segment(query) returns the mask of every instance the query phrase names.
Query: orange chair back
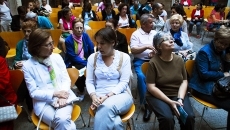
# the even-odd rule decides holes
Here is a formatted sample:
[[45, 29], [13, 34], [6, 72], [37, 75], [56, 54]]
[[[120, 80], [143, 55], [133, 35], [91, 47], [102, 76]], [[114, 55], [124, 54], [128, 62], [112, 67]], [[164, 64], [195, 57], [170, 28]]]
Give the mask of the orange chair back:
[[23, 80], [24, 76], [22, 71], [20, 70], [12, 70], [8, 71], [10, 72], [10, 81], [15, 92], [17, 92], [17, 91]]
[[145, 75], [146, 75], [149, 65], [149, 62], [144, 62], [141, 66], [142, 73]]
[[89, 36], [91, 40], [94, 44], [94, 46], [98, 45], [96, 43], [96, 41], [94, 37], [95, 33], [100, 29], [90, 29], [92, 30], [87, 30], [86, 32]]
[[195, 64], [195, 60], [188, 60], [187, 62], [186, 60], [185, 67], [187, 72], [190, 78], [192, 75], [193, 68]]
[[79, 76], [79, 72], [78, 69], [74, 68], [67, 68], [67, 71], [71, 80], [71, 86], [72, 88], [75, 84]]

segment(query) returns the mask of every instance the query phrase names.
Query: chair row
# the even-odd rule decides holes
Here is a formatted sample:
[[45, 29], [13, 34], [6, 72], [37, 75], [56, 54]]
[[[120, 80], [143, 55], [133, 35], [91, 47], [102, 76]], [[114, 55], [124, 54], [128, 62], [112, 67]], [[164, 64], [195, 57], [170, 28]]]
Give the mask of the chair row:
[[[10, 49], [7, 54], [6, 58], [10, 58], [15, 56], [16, 54], [16, 46], [18, 42], [24, 38], [24, 35], [22, 31], [19, 31], [15, 32], [1, 32], [0, 35], [8, 44], [10, 48]], [[59, 40], [60, 36], [62, 32], [60, 29], [56, 29], [52, 30], [47, 30], [50, 31], [51, 35], [51, 38], [52, 36], [54, 42], [54, 46], [55, 48], [53, 52], [55, 53], [59, 53], [62, 51], [57, 48], [57, 47]]]

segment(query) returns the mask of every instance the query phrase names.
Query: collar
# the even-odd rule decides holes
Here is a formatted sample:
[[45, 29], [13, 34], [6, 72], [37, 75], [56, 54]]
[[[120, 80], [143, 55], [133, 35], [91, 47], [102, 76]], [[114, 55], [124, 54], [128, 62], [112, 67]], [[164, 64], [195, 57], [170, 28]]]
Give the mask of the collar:
[[139, 32], [143, 35], [148, 35], [152, 34], [152, 31], [151, 31], [148, 33], [147, 33], [141, 28], [139, 28]]

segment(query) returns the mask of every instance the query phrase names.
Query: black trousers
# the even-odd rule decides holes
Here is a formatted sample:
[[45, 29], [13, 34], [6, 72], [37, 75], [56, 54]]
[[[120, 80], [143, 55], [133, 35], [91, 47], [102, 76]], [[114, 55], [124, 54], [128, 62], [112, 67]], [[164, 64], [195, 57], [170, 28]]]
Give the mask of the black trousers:
[[28, 108], [29, 112], [32, 112], [33, 108], [32, 98], [30, 97], [29, 92], [26, 85], [24, 78], [23, 80], [19, 88], [18, 87], [17, 95], [18, 99], [17, 97], [17, 102], [20, 103], [24, 102], [24, 100], [26, 100], [26, 104]]
[[[84, 89], [86, 85], [85, 86], [85, 81], [86, 79], [84, 75], [80, 77], [79, 77], [75, 84], [80, 92], [84, 92]], [[74, 68], [77, 68], [79, 70], [85, 67], [86, 66], [76, 64], [72, 65], [76, 67]]]
[[[171, 108], [171, 106], [163, 101], [159, 99], [152, 96], [148, 96], [147, 95], [146, 100], [150, 107], [152, 109], [156, 116], [159, 122], [159, 130], [174, 130], [175, 121], [174, 120], [174, 115], [175, 115]], [[185, 124], [183, 124], [183, 122], [178, 119], [180, 124], [181, 130], [194, 130], [195, 118], [195, 114], [193, 113], [193, 109], [191, 105], [190, 101], [187, 95], [186, 95], [184, 99], [184, 105], [183, 107], [186, 112], [187, 112], [188, 116]], [[175, 100], [177, 99], [177, 96], [173, 97], [169, 97], [170, 99]]]
[[210, 103], [214, 105], [227, 111], [228, 112], [227, 121], [227, 130], [230, 130], [230, 113], [229, 115], [230, 109], [230, 98], [223, 99], [217, 98], [216, 97], [212, 95], [208, 95], [200, 93], [194, 90], [192, 90], [192, 95], [193, 95], [200, 98], [201, 99]]

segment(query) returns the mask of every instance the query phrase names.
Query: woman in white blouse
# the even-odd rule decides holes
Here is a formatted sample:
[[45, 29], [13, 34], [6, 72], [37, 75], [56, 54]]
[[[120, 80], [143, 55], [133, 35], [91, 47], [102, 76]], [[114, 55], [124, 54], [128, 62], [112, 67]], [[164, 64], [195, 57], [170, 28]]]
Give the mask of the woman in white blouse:
[[0, 32], [5, 32], [10, 31], [10, 24], [12, 20], [9, 7], [7, 6], [7, 2], [4, 0], [0, 0]]
[[116, 39], [116, 35], [114, 31], [110, 28], [102, 28], [95, 34], [95, 38], [97, 42], [98, 52], [93, 54], [88, 58], [86, 80], [86, 84], [87, 90], [92, 100], [91, 110], [92, 109], [96, 111], [94, 126], [94, 130], [117, 129], [123, 129], [122, 119], [121, 121], [120, 115], [125, 114], [130, 108], [133, 102], [132, 97], [128, 91], [130, 89], [128, 84], [131, 72], [131, 68], [130, 59], [129, 55], [114, 49], [114, 47], [117, 43]]
[[123, 4], [120, 4], [118, 8], [119, 12], [115, 17], [115, 18], [118, 22], [119, 29], [120, 28], [129, 28], [129, 27], [133, 28], [135, 25], [132, 21], [131, 17], [130, 16], [130, 12], [129, 8], [127, 4], [121, 3]]

